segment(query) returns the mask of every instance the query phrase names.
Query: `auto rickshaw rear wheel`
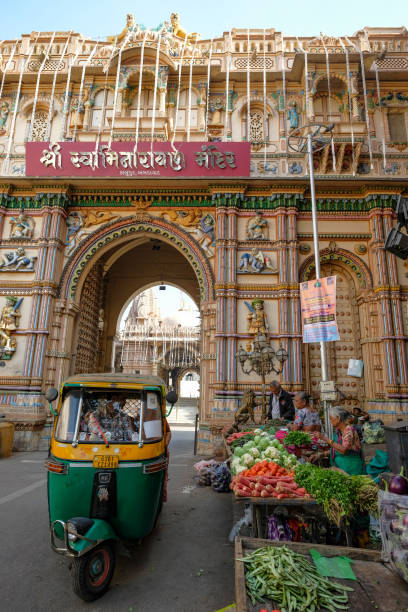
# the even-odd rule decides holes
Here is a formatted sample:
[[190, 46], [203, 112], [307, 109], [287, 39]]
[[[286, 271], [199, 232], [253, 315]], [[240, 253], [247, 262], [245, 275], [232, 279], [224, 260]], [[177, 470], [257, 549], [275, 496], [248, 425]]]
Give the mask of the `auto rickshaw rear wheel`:
[[115, 565], [115, 556], [112, 544], [108, 542], [104, 542], [86, 554], [73, 560], [72, 568], [73, 590], [83, 601], [92, 601], [103, 595], [107, 590], [113, 576]]

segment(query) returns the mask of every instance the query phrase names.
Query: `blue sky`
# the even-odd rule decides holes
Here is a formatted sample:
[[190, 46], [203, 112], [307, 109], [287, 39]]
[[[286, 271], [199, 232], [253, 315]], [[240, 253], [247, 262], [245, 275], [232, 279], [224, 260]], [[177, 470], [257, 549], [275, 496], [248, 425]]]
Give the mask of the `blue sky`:
[[49, 31], [60, 30], [73, 30], [95, 38], [118, 33], [123, 29], [127, 12], [133, 13], [136, 22], [153, 28], [168, 18], [171, 12], [179, 12], [182, 26], [189, 31], [198, 31], [205, 38], [219, 35], [233, 27], [251, 27], [255, 28], [272, 27], [289, 35], [318, 35], [321, 31], [326, 34], [338, 35], [351, 34], [365, 26], [380, 26], [397, 27], [408, 24], [407, 0], [338, 0], [334, 1], [310, 0], [294, 0], [275, 2], [271, 0], [204, 0], [200, 2], [189, 0], [151, 0], [143, 3], [132, 0], [70, 0], [66, 3], [59, 0], [15, 0], [3, 8], [0, 23], [0, 39], [10, 39], [33, 30]]

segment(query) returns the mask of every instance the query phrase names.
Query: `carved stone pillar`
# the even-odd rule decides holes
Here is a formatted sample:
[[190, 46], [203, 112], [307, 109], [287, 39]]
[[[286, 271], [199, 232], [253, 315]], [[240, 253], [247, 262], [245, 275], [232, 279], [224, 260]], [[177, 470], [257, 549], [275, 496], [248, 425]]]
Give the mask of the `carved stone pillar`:
[[227, 245], [226, 241], [227, 237], [227, 209], [219, 206], [216, 212], [216, 234], [217, 238], [216, 243], [215, 268], [216, 274], [216, 295], [217, 311], [216, 334], [217, 341], [216, 370], [216, 388], [223, 389], [226, 381], [226, 330], [225, 326], [226, 312], [226, 290], [227, 268]]
[[84, 114], [83, 125], [83, 129], [85, 130], [89, 129], [90, 118], [91, 114], [91, 107], [89, 101], [86, 101], [84, 107], [85, 109]]
[[166, 112], [166, 89], [165, 87], [161, 87], [160, 89], [159, 87], [159, 115], [161, 116], [165, 116]]

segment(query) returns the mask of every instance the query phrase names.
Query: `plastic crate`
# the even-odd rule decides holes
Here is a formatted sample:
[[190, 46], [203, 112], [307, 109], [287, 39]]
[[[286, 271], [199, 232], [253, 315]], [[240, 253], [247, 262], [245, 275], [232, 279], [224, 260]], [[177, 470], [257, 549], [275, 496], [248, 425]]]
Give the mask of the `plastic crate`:
[[384, 425], [385, 434], [388, 457], [388, 463], [392, 473], [399, 473], [403, 465], [405, 474], [408, 474], [408, 421], [398, 421], [388, 425]]

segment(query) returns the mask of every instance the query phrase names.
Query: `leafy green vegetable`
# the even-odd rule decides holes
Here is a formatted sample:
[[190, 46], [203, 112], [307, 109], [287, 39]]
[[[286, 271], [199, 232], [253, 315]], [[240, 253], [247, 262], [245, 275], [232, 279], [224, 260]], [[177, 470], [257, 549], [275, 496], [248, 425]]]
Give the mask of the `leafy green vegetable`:
[[339, 526], [342, 517], [351, 516], [355, 511], [368, 512], [375, 515], [377, 511], [377, 504], [378, 488], [368, 476], [352, 476], [333, 470], [321, 468], [307, 464], [298, 464], [295, 468], [295, 479], [299, 486], [305, 488], [315, 499], [318, 503], [322, 504], [328, 519]]
[[286, 446], [295, 445], [295, 446], [310, 445], [311, 443], [311, 438], [309, 434], [305, 432], [299, 431], [290, 431], [284, 439], [284, 443]]

